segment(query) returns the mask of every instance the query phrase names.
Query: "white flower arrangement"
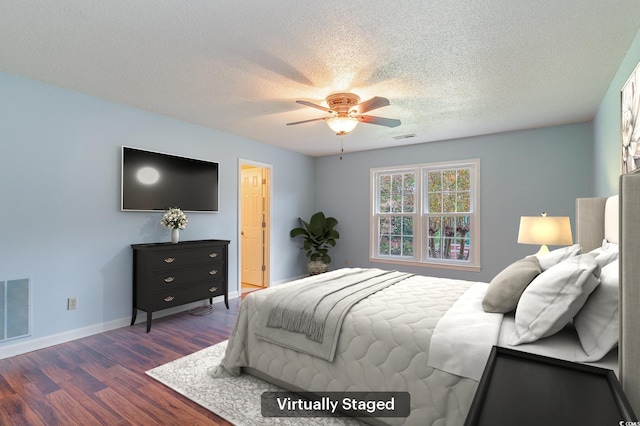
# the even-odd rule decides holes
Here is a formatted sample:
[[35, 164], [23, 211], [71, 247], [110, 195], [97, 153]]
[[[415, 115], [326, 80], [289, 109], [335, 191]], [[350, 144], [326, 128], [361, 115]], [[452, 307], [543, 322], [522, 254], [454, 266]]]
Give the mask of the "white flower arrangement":
[[161, 224], [166, 227], [174, 229], [185, 229], [188, 222], [187, 217], [181, 209], [177, 207], [167, 208], [161, 220]]

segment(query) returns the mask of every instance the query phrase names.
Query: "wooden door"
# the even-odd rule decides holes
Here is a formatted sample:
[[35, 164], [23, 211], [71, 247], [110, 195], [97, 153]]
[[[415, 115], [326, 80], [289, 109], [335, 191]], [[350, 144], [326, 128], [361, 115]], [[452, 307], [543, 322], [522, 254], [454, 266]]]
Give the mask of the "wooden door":
[[265, 202], [263, 168], [253, 167], [241, 169], [242, 183], [241, 193], [242, 199], [242, 223], [241, 227], [242, 247], [242, 278], [241, 282], [264, 287], [265, 243]]

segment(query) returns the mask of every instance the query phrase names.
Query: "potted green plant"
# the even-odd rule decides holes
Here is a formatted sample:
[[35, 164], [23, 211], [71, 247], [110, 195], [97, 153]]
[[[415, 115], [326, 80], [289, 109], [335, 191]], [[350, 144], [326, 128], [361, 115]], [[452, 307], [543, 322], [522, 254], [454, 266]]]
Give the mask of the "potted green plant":
[[326, 272], [331, 261], [331, 258], [328, 253], [330, 247], [334, 247], [339, 236], [338, 231], [334, 229], [338, 222], [334, 217], [325, 217], [324, 212], [316, 212], [308, 222], [299, 217], [301, 227], [297, 227], [291, 230], [289, 235], [293, 238], [299, 236], [303, 237], [303, 249], [309, 259], [308, 270], [311, 275]]

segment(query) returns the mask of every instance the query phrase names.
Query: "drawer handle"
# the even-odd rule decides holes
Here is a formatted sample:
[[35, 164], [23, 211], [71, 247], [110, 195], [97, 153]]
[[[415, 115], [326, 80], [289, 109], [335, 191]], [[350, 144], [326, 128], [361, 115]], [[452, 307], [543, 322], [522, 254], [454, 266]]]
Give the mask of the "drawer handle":
[[218, 256], [218, 254], [214, 252], [215, 253], [210, 253], [209, 256], [210, 258], [214, 258]]
[[175, 278], [171, 276], [164, 278], [164, 282], [169, 283], [173, 282]]
[[208, 290], [211, 292], [215, 292], [217, 289], [217, 287], [212, 287]]
[[173, 263], [175, 259], [176, 258], [169, 257], [164, 259], [165, 263]]
[[170, 301], [174, 300], [174, 297], [173, 296], [169, 296], [165, 298], [164, 297], [164, 301], [168, 302], [172, 302]]
[[217, 274], [218, 271], [214, 269], [214, 270], [209, 271], [210, 276], [211, 275], [213, 275]]

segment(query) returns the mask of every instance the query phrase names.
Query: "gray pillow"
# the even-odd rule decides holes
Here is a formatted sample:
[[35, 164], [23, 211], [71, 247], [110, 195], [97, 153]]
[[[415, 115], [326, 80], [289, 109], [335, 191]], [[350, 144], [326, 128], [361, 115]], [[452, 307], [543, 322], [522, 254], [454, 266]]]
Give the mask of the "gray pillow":
[[534, 278], [541, 273], [541, 269], [537, 257], [533, 256], [528, 257], [514, 262], [494, 277], [489, 286], [483, 300], [482, 305], [485, 312], [496, 313], [505, 313], [513, 311], [516, 307], [521, 295]]

